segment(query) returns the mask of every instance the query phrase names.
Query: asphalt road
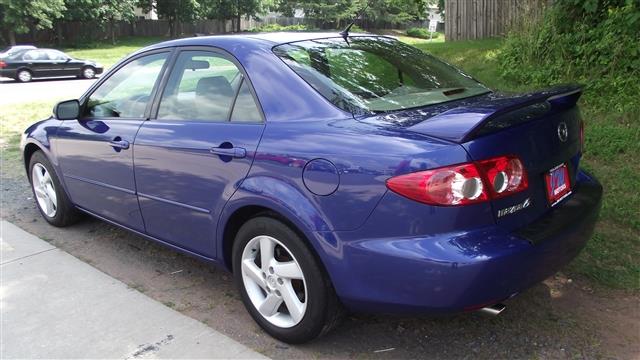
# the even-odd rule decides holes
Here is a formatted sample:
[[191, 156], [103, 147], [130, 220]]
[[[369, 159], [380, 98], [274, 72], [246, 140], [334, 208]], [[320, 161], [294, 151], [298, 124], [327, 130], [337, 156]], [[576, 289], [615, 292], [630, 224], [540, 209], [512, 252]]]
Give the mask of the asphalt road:
[[51, 98], [70, 99], [74, 99], [79, 97], [93, 84], [95, 80], [91, 80], [71, 78], [57, 78], [35, 79], [28, 83], [20, 83], [8, 78], [0, 78], [0, 105], [51, 99]]

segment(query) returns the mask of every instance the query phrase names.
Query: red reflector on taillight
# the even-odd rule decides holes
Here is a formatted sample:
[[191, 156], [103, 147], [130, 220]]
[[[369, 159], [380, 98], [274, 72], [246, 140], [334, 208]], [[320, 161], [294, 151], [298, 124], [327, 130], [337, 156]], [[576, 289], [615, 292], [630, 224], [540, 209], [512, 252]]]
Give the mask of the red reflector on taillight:
[[406, 174], [391, 178], [387, 180], [387, 187], [392, 191], [416, 201], [436, 205], [463, 205], [481, 202], [488, 199], [486, 191], [484, 189], [483, 182], [476, 166], [472, 163], [464, 164], [424, 171]]
[[528, 186], [528, 181], [526, 171], [520, 159], [514, 156], [503, 156], [473, 163], [467, 163], [401, 175], [388, 179], [386, 184], [389, 189], [407, 198], [427, 204], [448, 206], [473, 204], [502, 197], [525, 190]]
[[4, 61], [0, 61], [0, 68], [5, 68], [7, 65]]

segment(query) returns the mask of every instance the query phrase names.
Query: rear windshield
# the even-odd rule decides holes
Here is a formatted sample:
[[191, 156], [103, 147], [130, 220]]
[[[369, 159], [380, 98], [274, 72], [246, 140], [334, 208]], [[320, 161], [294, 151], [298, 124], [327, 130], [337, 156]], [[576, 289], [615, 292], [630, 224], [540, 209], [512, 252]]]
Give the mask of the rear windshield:
[[274, 52], [278, 56], [300, 76], [331, 102], [342, 109], [355, 113], [385, 112], [431, 105], [490, 92], [487, 88], [455, 68], [413, 47], [391, 38], [371, 36], [354, 36], [346, 41], [342, 38], [336, 38], [296, 42], [280, 45], [274, 48]]

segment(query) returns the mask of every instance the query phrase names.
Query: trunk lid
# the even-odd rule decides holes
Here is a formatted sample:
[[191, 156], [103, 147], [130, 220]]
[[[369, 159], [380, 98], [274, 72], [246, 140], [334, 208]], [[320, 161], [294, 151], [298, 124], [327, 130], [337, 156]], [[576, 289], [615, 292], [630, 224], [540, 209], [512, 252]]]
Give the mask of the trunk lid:
[[496, 223], [509, 230], [514, 230], [532, 222], [548, 211], [551, 207], [547, 198], [545, 174], [562, 163], [568, 166], [571, 189], [575, 184], [575, 179], [581, 154], [581, 141], [580, 137], [581, 117], [576, 103], [582, 92], [579, 86], [563, 86], [524, 95], [512, 96], [492, 94], [444, 104], [424, 110], [412, 110], [392, 115], [393, 119], [385, 119], [408, 130], [457, 143], [464, 147], [473, 160], [481, 160], [504, 155], [516, 155], [521, 159], [527, 171], [529, 183], [527, 190], [495, 200], [491, 202]]

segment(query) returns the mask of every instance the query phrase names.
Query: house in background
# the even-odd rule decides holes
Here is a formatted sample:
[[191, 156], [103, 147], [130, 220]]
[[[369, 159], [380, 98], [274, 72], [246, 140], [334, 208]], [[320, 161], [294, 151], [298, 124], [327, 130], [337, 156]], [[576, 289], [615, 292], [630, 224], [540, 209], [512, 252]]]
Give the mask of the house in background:
[[134, 11], [136, 19], [141, 20], [158, 20], [158, 17], [157, 12], [154, 5], [155, 5], [156, 0], [148, 0], [150, 5], [151, 10], [147, 12], [146, 12], [140, 7], [136, 7]]

